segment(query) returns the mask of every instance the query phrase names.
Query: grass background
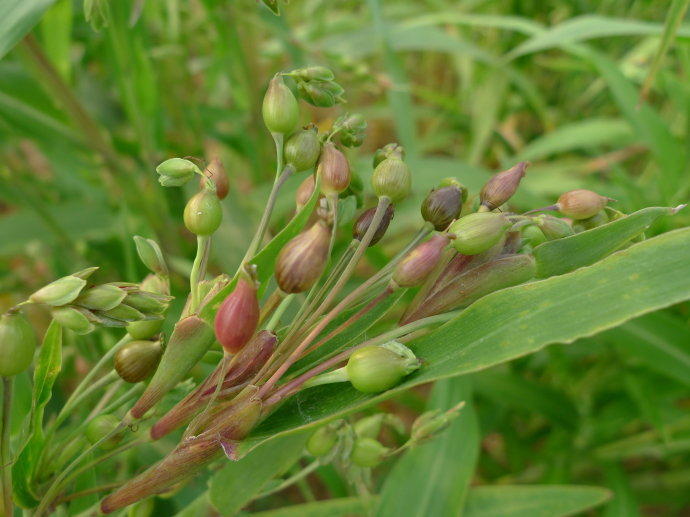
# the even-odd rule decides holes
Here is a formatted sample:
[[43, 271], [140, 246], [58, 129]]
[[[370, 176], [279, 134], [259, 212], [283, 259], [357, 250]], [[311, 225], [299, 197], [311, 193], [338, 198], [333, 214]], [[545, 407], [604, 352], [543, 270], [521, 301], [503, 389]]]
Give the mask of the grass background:
[[[93, 10], [87, 23], [81, 1], [7, 0], [0, 10], [0, 173], [0, 307], [5, 309], [54, 278], [89, 265], [101, 265], [100, 280], [139, 281], [145, 272], [136, 259], [131, 234], [158, 238], [172, 262], [176, 291], [182, 292], [195, 244], [180, 222], [188, 191], [158, 187], [154, 165], [169, 156], [222, 157], [231, 178], [231, 194], [224, 204], [225, 218], [214, 248], [212, 271], [234, 271], [261, 211], [273, 174], [273, 144], [260, 119], [260, 104], [267, 81], [275, 71], [315, 63], [331, 67], [346, 90], [347, 106], [331, 109], [302, 108], [303, 120], [326, 126], [345, 109], [363, 113], [370, 125], [364, 146], [350, 156], [357, 171], [366, 180], [373, 150], [393, 140], [405, 145], [414, 177], [415, 195], [400, 206], [387, 245], [368, 257], [375, 264], [417, 228], [419, 199], [442, 177], [454, 175], [476, 191], [490, 173], [526, 159], [533, 163], [513, 204], [518, 210], [549, 204], [564, 190], [585, 186], [618, 200], [615, 207], [626, 212], [648, 206], [673, 206], [687, 201], [690, 191], [690, 23], [683, 22], [688, 2], [608, 0], [506, 1], [359, 1], [293, 0], [278, 18], [255, 0], [124, 0], [109, 2], [103, 19]], [[588, 483], [610, 487], [616, 496], [601, 512], [607, 515], [677, 515], [690, 513], [690, 331], [687, 305], [644, 317], [572, 346], [557, 347], [472, 376], [483, 445], [474, 481], [484, 484], [519, 483]], [[74, 342], [62, 386], [67, 390], [82, 367], [112, 341], [113, 335], [100, 333]], [[422, 409], [427, 391], [419, 389], [385, 406], [404, 415]], [[690, 214], [682, 212], [651, 232], [690, 224]], [[290, 215], [293, 200], [286, 194], [280, 203], [275, 229]], [[338, 496], [337, 483], [321, 482], [324, 493]], [[47, 316], [36, 311], [33, 322], [44, 326]]]

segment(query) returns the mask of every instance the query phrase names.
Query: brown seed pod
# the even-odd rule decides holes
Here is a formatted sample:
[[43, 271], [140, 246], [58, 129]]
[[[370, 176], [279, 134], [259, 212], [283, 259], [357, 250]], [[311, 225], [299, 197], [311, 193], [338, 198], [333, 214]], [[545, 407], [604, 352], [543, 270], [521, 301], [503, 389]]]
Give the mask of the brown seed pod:
[[407, 254], [407, 255], [397, 266], [393, 274], [392, 280], [400, 287], [413, 287], [421, 284], [436, 266], [441, 257], [444, 248], [449, 244], [450, 240], [446, 234], [437, 234], [427, 241], [420, 244]]
[[285, 245], [276, 259], [275, 276], [280, 289], [286, 293], [298, 293], [309, 289], [321, 275], [328, 259], [330, 236], [330, 230], [324, 222], [319, 220], [307, 230], [299, 234]]
[[135, 340], [128, 343], [119, 349], [114, 358], [114, 367], [120, 377], [127, 382], [132, 383], [141, 382], [150, 376], [155, 370], [161, 358], [163, 351], [160, 341]]
[[480, 193], [480, 199], [481, 205], [492, 211], [507, 202], [515, 193], [522, 178], [524, 177], [526, 169], [529, 165], [529, 162], [520, 162], [508, 170], [500, 172], [492, 176], [482, 189]]
[[315, 177], [313, 174], [309, 174], [302, 182], [298, 188], [295, 194], [295, 200], [296, 208], [299, 212], [308, 202], [312, 195], [314, 191], [315, 185]]
[[584, 189], [576, 189], [565, 193], [560, 196], [555, 207], [565, 216], [577, 220], [590, 218], [603, 210], [610, 199], [595, 192]]
[[[229, 178], [222, 162], [218, 157], [213, 157], [206, 167], [203, 174], [214, 183], [216, 188], [216, 196], [221, 200], [226, 198], [229, 192]], [[202, 176], [199, 182], [200, 189], [203, 189], [205, 180]]]
[[321, 190], [326, 196], [330, 195], [339, 194], [347, 189], [351, 180], [351, 176], [350, 167], [346, 157], [332, 142], [327, 142], [323, 147], [317, 168], [317, 173], [321, 179]]
[[[372, 207], [362, 213], [356, 221], [353, 227], [353, 238], [357, 240], [361, 241], [366, 233], [370, 226], [376, 211], [376, 207]], [[376, 244], [382, 239], [386, 232], [390, 223], [394, 216], [394, 206], [390, 203], [387, 207], [383, 217], [368, 247], [370, 247]]]
[[431, 223], [437, 231], [442, 231], [446, 229], [451, 222], [459, 217], [462, 207], [462, 190], [456, 184], [434, 189], [427, 195], [421, 207], [422, 218], [426, 221]]

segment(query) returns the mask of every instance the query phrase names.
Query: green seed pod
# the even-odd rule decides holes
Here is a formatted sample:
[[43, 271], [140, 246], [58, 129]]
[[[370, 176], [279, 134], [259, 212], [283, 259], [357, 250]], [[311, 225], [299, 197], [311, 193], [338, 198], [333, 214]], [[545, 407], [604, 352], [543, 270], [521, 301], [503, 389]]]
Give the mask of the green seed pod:
[[295, 199], [296, 209], [300, 210], [306, 205], [313, 194], [315, 186], [315, 177], [313, 174], [309, 174], [302, 182], [298, 188], [295, 195]]
[[314, 457], [321, 457], [326, 455], [331, 452], [338, 440], [338, 430], [340, 426], [339, 423], [332, 423], [323, 426], [318, 429], [311, 435], [306, 444], [307, 451]]
[[375, 168], [384, 160], [392, 156], [398, 157], [399, 159], [404, 160], [405, 156], [404, 148], [396, 143], [390, 143], [375, 151], [373, 159], [373, 167]]
[[0, 376], [5, 377], [10, 377], [18, 374], [28, 369], [32, 362], [36, 344], [36, 338], [31, 326], [24, 316], [18, 313], [0, 315]]
[[[353, 238], [357, 240], [361, 241], [369, 228], [373, 220], [376, 211], [376, 207], [372, 207], [361, 214], [353, 226]], [[394, 208], [392, 204], [389, 204], [386, 208], [384, 215], [377, 229], [374, 233], [373, 237], [369, 245], [369, 247], [373, 246], [381, 240], [385, 234], [394, 216]]]
[[350, 459], [354, 465], [366, 468], [371, 468], [376, 466], [382, 462], [390, 452], [390, 448], [386, 447], [376, 440], [371, 438], [360, 438], [355, 441], [351, 454]]
[[156, 320], [147, 320], [132, 322], [127, 325], [127, 333], [133, 338], [139, 340], [143, 340], [151, 338], [159, 333], [164, 323], [164, 319], [160, 319]]
[[497, 243], [504, 235], [511, 223], [501, 214], [485, 212], [486, 213], [475, 213], [469, 214], [457, 220], [449, 227], [448, 232], [455, 235], [453, 245], [458, 252], [465, 255], [473, 255], [481, 253], [487, 250]]
[[70, 276], [74, 276], [85, 280], [89, 278], [93, 273], [99, 269], [99, 267], [89, 267], [74, 273]]
[[145, 315], [160, 315], [166, 310], [172, 297], [148, 292], [143, 291], [139, 292], [129, 293], [125, 298], [124, 303], [136, 309]]
[[511, 168], [493, 175], [483, 187], [480, 193], [480, 204], [492, 211], [507, 202], [515, 193], [522, 178], [524, 177], [526, 168], [529, 166], [529, 162], [521, 162]]
[[336, 96], [323, 86], [327, 83], [319, 81], [313, 81], [315, 82], [303, 83], [298, 83], [298, 93], [305, 101], [317, 107], [333, 107], [337, 102]]
[[424, 220], [432, 224], [437, 231], [442, 231], [446, 229], [451, 222], [459, 217], [462, 207], [463, 202], [461, 189], [457, 186], [453, 185], [433, 189], [427, 196], [423, 202], [421, 208], [421, 213]]
[[356, 436], [359, 438], [370, 438], [374, 439], [378, 437], [382, 428], [385, 416], [385, 413], [378, 413], [362, 418], [353, 425]]
[[75, 304], [92, 310], [109, 310], [118, 306], [124, 299], [127, 295], [126, 291], [112, 284], [102, 284], [84, 290], [74, 301]]
[[334, 75], [332, 71], [326, 67], [320, 66], [315, 65], [302, 68], [295, 70], [292, 73], [301, 79], [305, 81], [319, 80], [320, 81], [331, 81], [334, 79]]
[[592, 229], [605, 224], [609, 223], [609, 218], [606, 211], [602, 210], [590, 218], [584, 219], [577, 221], [586, 229]]
[[146, 389], [131, 411], [133, 418], [140, 418], [150, 409], [167, 393], [186, 377], [191, 368], [200, 360], [215, 340], [213, 328], [195, 314], [181, 320], [177, 323], [164, 352], [158, 367]]
[[264, 123], [271, 133], [290, 134], [297, 124], [299, 115], [299, 110], [297, 100], [291, 91], [285, 84], [281, 75], [277, 73], [270, 82], [263, 101], [262, 112]]
[[67, 328], [80, 335], [85, 335], [95, 330], [95, 326], [85, 313], [87, 310], [69, 306], [54, 308], [51, 312], [52, 317], [65, 328]]
[[195, 174], [200, 172], [197, 166], [189, 160], [181, 158], [170, 158], [157, 166], [156, 171], [159, 175], [159, 181], [162, 186], [181, 186], [185, 184], [194, 177]]
[[159, 246], [154, 240], [145, 238], [137, 235], [133, 237], [138, 255], [146, 267], [153, 272], [162, 275], [168, 275], [168, 269]]
[[222, 162], [218, 157], [213, 157], [206, 167], [203, 174], [199, 181], [199, 188], [204, 189], [207, 179], [211, 181], [215, 187], [215, 193], [219, 200], [222, 200], [226, 198], [229, 192], [229, 177]]
[[296, 173], [313, 168], [317, 161], [321, 152], [321, 143], [318, 137], [318, 131], [314, 125], [305, 129], [298, 130], [287, 139], [284, 146], [284, 152], [285, 162], [294, 166]]
[[600, 195], [592, 191], [583, 189], [577, 189], [565, 193], [560, 196], [555, 206], [564, 216], [578, 220], [590, 218], [603, 210], [610, 199]]
[[204, 189], [193, 196], [188, 202], [184, 210], [184, 223], [187, 229], [195, 235], [204, 236], [210, 235], [216, 231], [220, 225], [222, 220], [222, 208], [218, 197], [211, 190]]
[[45, 286], [32, 294], [28, 299], [35, 303], [40, 303], [55, 307], [65, 305], [75, 300], [79, 295], [86, 284], [86, 280], [70, 275], [61, 278]]
[[[88, 441], [93, 445], [116, 430], [120, 424], [120, 420], [113, 415], [105, 414], [107, 415], [100, 415], [92, 419], [87, 425], [85, 431], [85, 435]], [[110, 450], [116, 447], [123, 438], [122, 432], [112, 436], [100, 444], [100, 448], [104, 450]]]
[[412, 351], [400, 343], [394, 341], [385, 344], [376, 346], [372, 345], [358, 349], [350, 357], [346, 367], [349, 380], [357, 390], [366, 393], [378, 393], [394, 387], [407, 375], [420, 367], [420, 363]]
[[97, 314], [111, 319], [126, 322], [138, 321], [148, 319], [143, 313], [132, 307], [124, 303], [122, 303], [115, 308], [105, 311], [96, 311]]
[[279, 287], [284, 293], [296, 293], [303, 292], [311, 287], [321, 275], [325, 267], [328, 257], [330, 238], [330, 230], [324, 222], [319, 220], [308, 229], [298, 235], [286, 244], [280, 252], [276, 260], [275, 277]]
[[542, 214], [535, 218], [535, 220], [538, 226], [547, 239], [552, 240], [574, 235], [574, 231], [571, 225], [566, 220], [545, 214]]
[[438, 263], [444, 250], [450, 241], [446, 234], [437, 234], [427, 241], [420, 244], [408, 253], [397, 265], [392, 276], [392, 280], [398, 287], [414, 287], [422, 284], [422, 283], [434, 269]]
[[538, 226], [533, 224], [529, 224], [521, 228], [521, 236], [523, 241], [533, 247], [535, 247], [547, 241], [547, 238]]
[[317, 168], [317, 174], [320, 178], [320, 183], [321, 191], [325, 196], [333, 195], [337, 195], [343, 192], [348, 188], [351, 178], [350, 167], [347, 159], [343, 153], [331, 142], [327, 142], [323, 147]]
[[394, 202], [400, 201], [409, 195], [411, 188], [411, 174], [409, 168], [399, 157], [393, 155], [380, 162], [374, 171], [371, 180], [374, 193], [379, 197], [388, 197]]
[[148, 378], [156, 369], [162, 355], [163, 351], [160, 341], [154, 341], [136, 340], [128, 343], [120, 348], [117, 352], [114, 358], [114, 367], [120, 377], [127, 382], [132, 383], [140, 382]]
[[416, 444], [423, 443], [433, 438], [450, 426], [451, 422], [458, 416], [460, 408], [465, 404], [461, 403], [449, 410], [444, 412], [438, 409], [426, 412], [420, 415], [413, 423], [410, 435], [410, 441]]

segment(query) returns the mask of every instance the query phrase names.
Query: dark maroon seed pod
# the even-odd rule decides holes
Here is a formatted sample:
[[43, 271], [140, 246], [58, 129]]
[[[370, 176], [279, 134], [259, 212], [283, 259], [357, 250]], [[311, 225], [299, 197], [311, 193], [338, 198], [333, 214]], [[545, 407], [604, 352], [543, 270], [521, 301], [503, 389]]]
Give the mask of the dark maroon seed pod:
[[[353, 238], [357, 240], [361, 241], [370, 226], [376, 211], [375, 206], [363, 212], [356, 221], [353, 227]], [[382, 239], [386, 232], [390, 223], [394, 216], [394, 207], [390, 203], [387, 207], [383, 217], [368, 247], [370, 247], [376, 244]]]
[[[229, 192], [229, 178], [222, 162], [219, 158], [215, 157], [214, 156], [204, 170], [204, 175], [214, 183], [216, 190], [216, 196], [221, 200], [226, 198]], [[205, 180], [204, 178], [200, 178], [199, 186], [203, 189]]]
[[299, 234], [285, 245], [276, 259], [275, 278], [281, 290], [286, 293], [297, 293], [305, 291], [311, 287], [321, 275], [327, 262], [330, 242], [330, 230], [324, 222], [319, 220], [307, 230]]
[[434, 189], [427, 195], [421, 207], [421, 213], [424, 220], [432, 224], [437, 231], [442, 231], [446, 229], [451, 222], [459, 217], [462, 207], [462, 191], [457, 185], [453, 185]]
[[507, 202], [515, 193], [522, 178], [524, 177], [526, 169], [529, 165], [529, 162], [520, 162], [508, 170], [500, 172], [492, 176], [482, 189], [480, 193], [480, 199], [481, 205], [492, 211]]
[[437, 234], [427, 241], [420, 244], [411, 251], [408, 254], [397, 266], [392, 277], [393, 281], [400, 287], [412, 287], [420, 285], [427, 277], [437, 265], [441, 257], [443, 250], [449, 244], [450, 240], [446, 234]]
[[222, 303], [216, 315], [214, 327], [216, 338], [226, 351], [230, 353], [236, 353], [244, 347], [254, 334], [258, 324], [260, 311], [258, 301], [256, 288], [252, 280], [240, 277], [234, 290]]

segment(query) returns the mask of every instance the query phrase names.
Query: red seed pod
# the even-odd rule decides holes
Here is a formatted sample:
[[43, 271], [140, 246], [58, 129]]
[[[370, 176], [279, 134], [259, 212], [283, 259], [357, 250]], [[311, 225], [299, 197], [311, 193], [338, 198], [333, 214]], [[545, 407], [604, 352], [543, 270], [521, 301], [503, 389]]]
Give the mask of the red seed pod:
[[330, 230], [324, 222], [319, 220], [307, 230], [299, 234], [285, 245], [276, 259], [275, 276], [280, 289], [286, 293], [298, 293], [309, 289], [321, 275], [328, 259], [330, 236]]
[[[353, 238], [357, 240], [361, 241], [366, 233], [370, 226], [376, 211], [376, 207], [372, 207], [362, 213], [356, 221], [353, 227]], [[385, 234], [394, 215], [394, 206], [390, 203], [387, 207], [383, 217], [369, 245], [369, 247], [373, 246], [381, 240]]]
[[446, 234], [437, 234], [427, 241], [420, 244], [409, 253], [397, 266], [393, 274], [392, 280], [400, 287], [413, 287], [421, 284], [436, 266], [442, 254], [444, 248], [448, 245], [450, 241]]
[[336, 148], [332, 142], [327, 142], [324, 146], [318, 163], [317, 172], [321, 179], [321, 191], [326, 195], [339, 194], [347, 189], [351, 180], [350, 166], [344, 154]]
[[480, 193], [480, 198], [481, 204], [490, 210], [494, 210], [508, 201], [513, 196], [517, 189], [522, 178], [524, 177], [526, 169], [529, 165], [529, 162], [520, 162], [511, 168], [493, 175], [483, 187]]
[[234, 290], [222, 303], [216, 315], [214, 326], [216, 338], [226, 351], [230, 353], [235, 353], [242, 349], [255, 333], [258, 324], [260, 311], [256, 288], [252, 280], [240, 277]]
[[[222, 162], [218, 157], [213, 157], [205, 169], [204, 175], [212, 181], [215, 185], [216, 191], [216, 196], [221, 200], [226, 198], [229, 192], [229, 182], [228, 175]], [[204, 178], [200, 178], [199, 185], [201, 189], [203, 189], [205, 180]]]

